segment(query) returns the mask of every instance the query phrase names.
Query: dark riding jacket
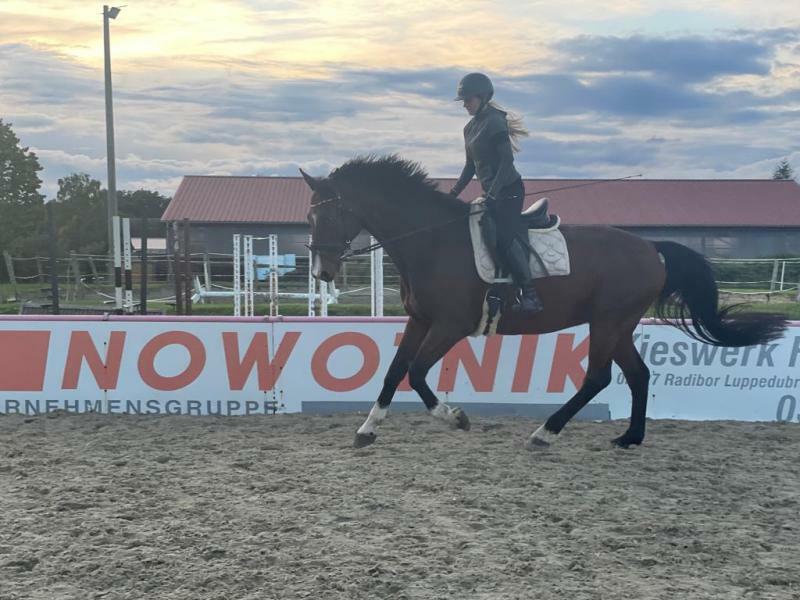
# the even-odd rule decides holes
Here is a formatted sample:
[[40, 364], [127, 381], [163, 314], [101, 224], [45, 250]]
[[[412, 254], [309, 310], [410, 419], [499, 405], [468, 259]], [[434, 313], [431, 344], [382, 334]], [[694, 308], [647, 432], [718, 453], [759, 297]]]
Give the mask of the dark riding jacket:
[[513, 151], [509, 134], [506, 113], [489, 105], [487, 105], [466, 124], [464, 131], [466, 162], [461, 175], [451, 192], [457, 196], [462, 192], [474, 175], [478, 177], [485, 195], [493, 198], [503, 188], [521, 178], [514, 165]]

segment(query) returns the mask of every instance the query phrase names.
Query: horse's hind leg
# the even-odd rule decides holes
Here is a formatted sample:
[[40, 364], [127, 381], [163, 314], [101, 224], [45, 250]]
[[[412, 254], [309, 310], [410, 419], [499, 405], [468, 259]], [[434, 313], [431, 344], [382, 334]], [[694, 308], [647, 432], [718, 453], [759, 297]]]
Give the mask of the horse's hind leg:
[[366, 420], [357, 431], [354, 440], [354, 447], [358, 448], [367, 446], [373, 443], [377, 436], [377, 426], [385, 419], [390, 404], [398, 386], [408, 371], [410, 361], [415, 355], [428, 330], [427, 326], [412, 318], [408, 321], [402, 338], [394, 358], [385, 376], [382, 389]]
[[618, 321], [605, 320], [590, 323], [590, 345], [587, 372], [583, 383], [580, 388], [572, 398], [548, 418], [544, 424], [531, 434], [525, 444], [527, 449], [532, 450], [550, 446], [555, 440], [565, 425], [602, 390], [611, 383], [611, 363], [613, 352], [618, 342]]
[[631, 336], [627, 336], [620, 340], [614, 354], [614, 360], [622, 370], [632, 394], [632, 409], [629, 428], [623, 435], [613, 440], [614, 445], [626, 448], [632, 445], [638, 445], [642, 443], [645, 433], [645, 423], [650, 372], [648, 368], [642, 359], [634, 344]]

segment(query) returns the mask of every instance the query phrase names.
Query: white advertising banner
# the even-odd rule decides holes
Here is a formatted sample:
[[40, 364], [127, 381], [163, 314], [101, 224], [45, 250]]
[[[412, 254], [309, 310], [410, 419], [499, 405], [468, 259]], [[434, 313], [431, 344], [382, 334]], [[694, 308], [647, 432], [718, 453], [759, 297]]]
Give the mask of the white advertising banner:
[[[525, 408], [561, 404], [570, 398], [583, 378], [586, 359], [588, 328], [584, 326], [555, 334], [540, 336], [494, 336], [487, 338], [468, 338], [458, 343], [428, 374], [427, 382], [442, 400], [466, 406], [480, 405], [481, 412], [500, 414], [532, 414]], [[285, 321], [273, 324], [276, 348], [284, 344], [287, 361], [282, 369], [290, 376], [280, 384], [287, 397], [300, 397], [305, 410], [332, 409], [338, 404], [342, 407], [368, 409], [379, 393], [405, 326], [405, 319], [377, 319], [359, 322], [329, 320], [320, 322]], [[421, 407], [421, 401], [404, 380], [395, 395], [394, 406], [408, 402]], [[605, 409], [593, 413], [608, 419], [608, 405], [599, 400]]]
[[271, 326], [263, 322], [232, 322], [163, 320], [120, 318], [99, 319], [29, 320], [0, 320], [0, 412], [49, 412], [56, 409], [151, 414], [265, 414], [274, 398], [273, 378], [277, 375], [267, 359]]
[[[675, 418], [699, 420], [724, 419], [751, 421], [765, 421], [776, 420], [800, 422], [797, 404], [800, 392], [800, 324], [794, 322], [783, 339], [769, 344], [740, 348], [726, 348], [716, 347], [693, 340], [677, 329], [663, 324], [644, 324], [636, 334], [636, 344], [651, 372], [648, 416], [652, 418]], [[626, 418], [630, 402], [622, 401], [615, 395], [609, 400], [612, 418]], [[622, 379], [617, 375], [615, 381]]]
[[[33, 414], [58, 410], [151, 414], [241, 415], [270, 413], [276, 405], [284, 412], [366, 410], [377, 397], [405, 325], [405, 318], [359, 318], [91, 317], [20, 317], [0, 317], [0, 412]], [[648, 416], [658, 418], [762, 420], [800, 420], [797, 408], [800, 385], [800, 327], [792, 326], [784, 340], [763, 346], [735, 349], [717, 348], [697, 342], [672, 327], [644, 322], [636, 331], [636, 342], [652, 372]], [[547, 335], [471, 338], [458, 343], [429, 373], [427, 381], [440, 398], [483, 414], [521, 414], [545, 416], [573, 395], [584, 377], [588, 348], [588, 327], [583, 326]], [[630, 410], [630, 393], [619, 370], [615, 368], [612, 383], [583, 411], [584, 418], [628, 418]], [[423, 406], [404, 380], [394, 399], [394, 409]]]

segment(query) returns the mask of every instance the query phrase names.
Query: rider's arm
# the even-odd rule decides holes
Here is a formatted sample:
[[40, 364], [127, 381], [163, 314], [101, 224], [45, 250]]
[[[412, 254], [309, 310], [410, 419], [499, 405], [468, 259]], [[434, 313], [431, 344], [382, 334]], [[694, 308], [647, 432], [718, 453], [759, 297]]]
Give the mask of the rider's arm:
[[496, 193], [503, 187], [503, 183], [509, 170], [513, 168], [514, 157], [510, 138], [507, 129], [494, 134], [491, 139], [494, 143], [498, 158], [498, 166], [491, 187], [486, 195], [487, 199], [494, 199]]
[[468, 152], [467, 151], [465, 165], [458, 180], [449, 193], [454, 196], [458, 196], [468, 184], [475, 174], [475, 166], [473, 161]]

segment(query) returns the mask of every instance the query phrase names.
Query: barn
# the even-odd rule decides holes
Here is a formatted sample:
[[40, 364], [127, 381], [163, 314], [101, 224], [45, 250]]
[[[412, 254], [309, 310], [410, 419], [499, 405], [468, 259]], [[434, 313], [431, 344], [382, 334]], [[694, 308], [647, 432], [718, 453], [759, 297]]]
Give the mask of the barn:
[[[559, 214], [565, 224], [601, 224], [619, 227], [650, 239], [671, 240], [684, 244], [712, 258], [765, 258], [779, 256], [800, 256], [800, 186], [793, 180], [629, 180], [622, 181], [547, 179], [525, 179], [528, 205], [543, 195], [550, 197], [551, 211]], [[231, 253], [233, 233], [261, 235], [278, 233], [279, 253], [305, 254], [309, 231], [306, 218], [311, 193], [302, 177], [185, 176], [162, 218], [167, 224], [190, 220], [193, 252]], [[465, 200], [472, 200], [480, 194], [479, 182], [473, 181], [461, 196]], [[454, 179], [434, 179], [444, 191], [452, 186]], [[267, 253], [266, 242], [256, 242], [255, 253]]]

